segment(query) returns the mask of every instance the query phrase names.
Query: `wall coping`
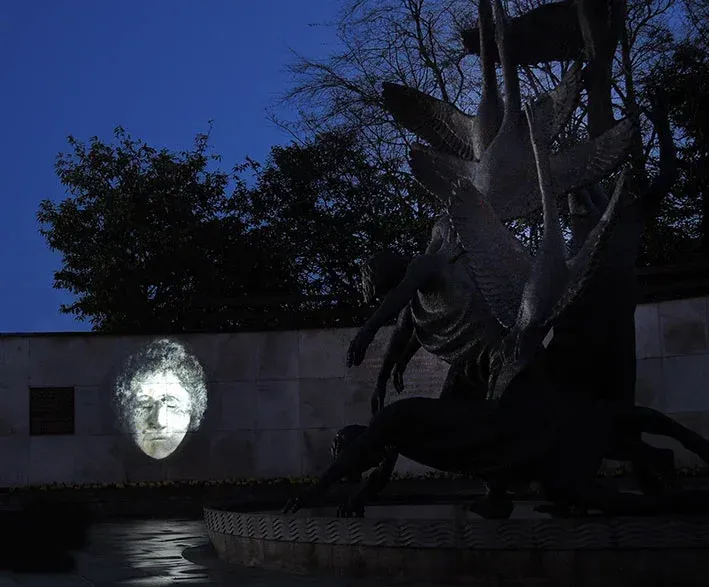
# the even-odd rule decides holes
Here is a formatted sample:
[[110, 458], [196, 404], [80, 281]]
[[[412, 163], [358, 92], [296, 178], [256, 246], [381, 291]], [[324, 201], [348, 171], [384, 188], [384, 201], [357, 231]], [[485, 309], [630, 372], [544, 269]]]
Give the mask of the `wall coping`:
[[[296, 333], [318, 331], [326, 332], [333, 331], [351, 330], [359, 326], [333, 326], [324, 328], [314, 326], [295, 329], [285, 329], [281, 330], [276, 328], [261, 330], [247, 328], [221, 331], [187, 331], [174, 333], [164, 332], [130, 333], [107, 333], [88, 330], [82, 331], [23, 332], [0, 332], [0, 340], [7, 338], [37, 338], [41, 337], [54, 338], [91, 337], [139, 338], [150, 337], [170, 337], [239, 334], [251, 333], [251, 334], [271, 332]], [[657, 301], [638, 303], [638, 306], [657, 306], [671, 302], [709, 299], [709, 296], [690, 296]]]

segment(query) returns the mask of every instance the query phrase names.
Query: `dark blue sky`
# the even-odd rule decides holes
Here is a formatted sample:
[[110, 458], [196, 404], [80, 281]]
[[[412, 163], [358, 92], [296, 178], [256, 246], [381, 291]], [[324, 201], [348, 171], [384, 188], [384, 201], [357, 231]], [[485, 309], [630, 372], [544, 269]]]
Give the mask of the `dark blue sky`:
[[314, 58], [325, 56], [336, 47], [332, 29], [307, 25], [332, 20], [337, 8], [337, 0], [120, 0], [5, 0], [0, 3], [0, 52], [2, 83], [0, 95], [0, 195], [3, 207], [0, 216], [0, 260], [3, 278], [0, 293], [0, 332], [41, 332], [87, 330], [91, 327], [57, 311], [60, 303], [70, 301], [66, 293], [52, 289], [53, 271], [59, 267], [59, 256], [50, 252], [38, 230], [36, 214], [40, 199], [62, 199], [66, 196], [53, 171], [56, 153], [67, 150], [66, 136], [71, 134], [84, 141], [95, 135], [110, 141], [115, 125], [155, 147], [190, 148], [195, 134], [207, 130], [209, 119], [214, 120], [211, 145], [229, 167], [247, 155], [262, 161], [272, 145], [288, 142], [288, 137], [266, 120], [266, 110], [291, 83], [284, 66], [290, 61], [289, 47]]

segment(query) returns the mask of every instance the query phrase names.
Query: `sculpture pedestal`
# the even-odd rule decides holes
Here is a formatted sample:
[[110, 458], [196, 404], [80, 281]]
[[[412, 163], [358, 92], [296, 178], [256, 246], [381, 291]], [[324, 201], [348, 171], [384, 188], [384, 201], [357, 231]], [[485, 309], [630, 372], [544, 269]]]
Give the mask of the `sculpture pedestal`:
[[706, 585], [709, 575], [709, 516], [676, 518], [667, 517], [554, 519], [534, 511], [533, 502], [518, 503], [512, 518], [508, 520], [484, 520], [471, 513], [462, 505], [394, 505], [368, 506], [365, 519], [338, 519], [332, 506], [302, 511], [294, 515], [282, 515], [276, 510], [248, 511], [247, 507], [235, 512], [205, 507], [205, 522], [211, 540], [221, 560], [239, 565], [304, 574], [323, 572], [354, 577], [378, 577], [386, 580], [509, 586], [554, 585], [629, 587], [636, 585]]

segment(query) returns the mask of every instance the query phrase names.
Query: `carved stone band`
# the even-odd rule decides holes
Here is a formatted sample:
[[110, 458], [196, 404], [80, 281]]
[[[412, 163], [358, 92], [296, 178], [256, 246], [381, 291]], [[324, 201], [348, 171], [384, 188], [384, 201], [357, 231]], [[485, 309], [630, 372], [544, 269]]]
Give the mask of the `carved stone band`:
[[615, 518], [471, 520], [463, 506], [447, 506], [448, 513], [461, 513], [457, 520], [455, 516], [436, 519], [381, 518], [377, 519], [361, 518], [340, 519], [333, 517], [299, 515], [283, 515], [272, 512], [249, 512], [227, 511], [205, 508], [205, 523], [210, 534], [220, 534], [258, 540], [398, 548], [512, 550], [669, 549], [709, 549], [709, 517], [673, 518]]
[[572, 585], [576, 587], [620, 587], [656, 585], [706, 586], [709, 575], [709, 517], [678, 518], [514, 519], [495, 521], [474, 518], [461, 505], [424, 506], [420, 505], [367, 509], [375, 517], [356, 519], [334, 519], [332, 507], [300, 512], [296, 515], [281, 515], [271, 511], [226, 511], [206, 507], [205, 520], [210, 538], [220, 558], [229, 563], [258, 568], [265, 572], [282, 571], [299, 574], [326, 573], [349, 577], [378, 577], [391, 583], [395, 581], [515, 587]]

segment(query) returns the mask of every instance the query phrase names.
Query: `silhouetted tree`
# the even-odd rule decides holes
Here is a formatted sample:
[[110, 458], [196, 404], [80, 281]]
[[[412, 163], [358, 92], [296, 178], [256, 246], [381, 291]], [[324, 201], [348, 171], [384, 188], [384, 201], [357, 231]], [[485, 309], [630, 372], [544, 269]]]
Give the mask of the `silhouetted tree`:
[[[59, 202], [43, 200], [38, 215], [40, 231], [52, 249], [62, 254], [62, 268], [55, 273], [55, 287], [74, 293], [77, 301], [61, 307], [61, 311], [91, 322], [95, 330], [110, 332], [161, 332], [339, 325], [361, 321], [363, 301], [359, 291], [359, 261], [386, 247], [407, 254], [415, 254], [425, 247], [431, 211], [418, 185], [407, 175], [371, 162], [355, 134], [328, 131], [305, 143], [273, 148], [265, 165], [250, 160], [235, 167], [234, 175], [212, 168], [217, 157], [208, 153], [208, 135], [198, 135], [193, 149], [179, 153], [155, 149], [129, 136], [119, 127], [112, 145], [93, 137], [87, 145], [70, 136], [71, 153], [59, 155], [55, 170], [71, 196]], [[230, 180], [236, 187], [229, 193]]]
[[273, 148], [269, 160], [262, 166], [252, 162], [248, 165], [255, 176], [255, 185], [250, 190], [243, 184], [232, 200], [237, 215], [247, 225], [268, 231], [271, 239], [283, 250], [289, 251], [306, 294], [324, 296], [339, 304], [358, 304], [359, 261], [384, 248], [412, 255], [422, 252], [428, 239], [434, 202], [409, 175], [399, 171], [395, 165], [371, 161], [357, 134], [333, 131], [321, 133], [305, 143]]
[[86, 144], [69, 136], [70, 154], [59, 154], [55, 170], [70, 196], [59, 202], [43, 200], [38, 213], [40, 231], [52, 249], [62, 254], [62, 268], [55, 273], [54, 287], [70, 291], [77, 298], [72, 304], [60, 306], [61, 311], [91, 322], [95, 330], [110, 332], [158, 332], [211, 329], [217, 330], [244, 322], [238, 315], [229, 317], [218, 305], [206, 303], [209, 299], [255, 297], [276, 293], [298, 293], [300, 284], [293, 278], [292, 261], [259, 230], [248, 230], [239, 219], [229, 215], [228, 174], [209, 168], [216, 157], [208, 153], [208, 135], [198, 134], [193, 149], [179, 153], [155, 149], [127, 135], [122, 128], [116, 128], [114, 144], [107, 144], [95, 137]]
[[706, 106], [709, 101], [709, 62], [706, 40], [701, 36], [679, 42], [675, 49], [653, 72], [646, 83], [652, 91], [661, 91], [667, 100], [670, 119], [676, 131], [677, 139], [678, 177], [671, 194], [663, 203], [659, 222], [653, 226], [644, 252], [647, 259], [659, 265], [700, 259], [709, 260], [709, 112]]

